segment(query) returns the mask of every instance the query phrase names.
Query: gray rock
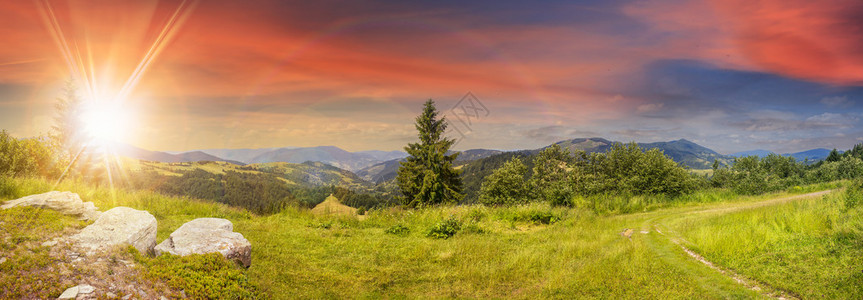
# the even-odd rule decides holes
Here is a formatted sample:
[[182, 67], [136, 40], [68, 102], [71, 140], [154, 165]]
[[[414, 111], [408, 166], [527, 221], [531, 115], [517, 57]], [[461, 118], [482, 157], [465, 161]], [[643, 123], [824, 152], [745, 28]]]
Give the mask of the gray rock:
[[77, 296], [79, 291], [79, 287], [78, 286], [74, 286], [67, 289], [57, 298], [60, 299], [75, 299]]
[[7, 258], [5, 257], [0, 257], [0, 264], [2, 264], [6, 262], [7, 260]]
[[41, 246], [46, 247], [51, 247], [55, 246], [58, 242], [55, 240], [50, 240], [52, 241], [47, 241], [42, 243]]
[[95, 288], [92, 286], [85, 284], [78, 286], [78, 293], [81, 294], [89, 294], [95, 291]]
[[86, 227], [79, 233], [69, 238], [76, 246], [91, 250], [104, 250], [117, 245], [128, 244], [133, 246], [142, 253], [148, 253], [155, 247], [157, 223], [155, 217], [148, 212], [125, 207], [116, 207], [105, 212], [92, 224]]
[[170, 235], [171, 236], [155, 247], [156, 256], [164, 253], [169, 253], [175, 255], [185, 256], [191, 254], [203, 254], [216, 252], [220, 253], [226, 258], [240, 262], [246, 267], [249, 267], [251, 262], [251, 244], [242, 234], [234, 232], [232, 224], [229, 220], [213, 218], [201, 218], [190, 221], [184, 224]]
[[69, 192], [50, 191], [46, 193], [27, 196], [18, 199], [7, 201], [0, 208], [7, 209], [14, 207], [28, 206], [51, 209], [62, 213], [68, 215], [78, 216], [81, 220], [93, 220], [98, 218], [100, 213], [92, 202], [83, 202], [77, 194]]

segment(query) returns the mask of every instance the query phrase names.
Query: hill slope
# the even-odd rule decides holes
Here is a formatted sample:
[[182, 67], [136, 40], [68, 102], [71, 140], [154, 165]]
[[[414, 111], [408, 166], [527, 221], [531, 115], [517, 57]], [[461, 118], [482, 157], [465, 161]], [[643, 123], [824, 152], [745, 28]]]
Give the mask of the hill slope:
[[674, 141], [650, 143], [639, 143], [638, 145], [644, 149], [658, 149], [678, 163], [692, 169], [711, 169], [714, 160], [718, 160], [720, 163], [728, 165], [733, 159], [730, 157], [722, 155], [710, 149], [684, 139]]
[[762, 150], [758, 149], [760, 150], [756, 150], [744, 151], [730, 154], [727, 156], [736, 157], [756, 156], [762, 158], [767, 156], [770, 154], [774, 153], [774, 152], [766, 150]]
[[308, 161], [314, 161], [321, 162], [347, 170], [356, 171], [384, 161], [406, 157], [406, 153], [399, 151], [371, 151], [349, 152], [334, 146], [320, 146], [314, 147], [290, 148], [292, 147], [276, 148], [248, 149], [206, 149], [200, 151], [216, 156], [239, 161], [249, 164], [258, 163], [284, 162], [291, 163], [302, 163]]
[[121, 156], [142, 160], [170, 163], [204, 161], [223, 161], [233, 163], [231, 164], [243, 165], [243, 163], [241, 162], [222, 158], [199, 151], [193, 151], [174, 154], [158, 151], [151, 151], [125, 144], [113, 144], [113, 149]]
[[364, 180], [352, 172], [318, 162], [306, 162], [299, 164], [281, 162], [254, 164], [242, 166], [225, 162], [209, 161], [170, 163], [147, 161], [134, 162], [130, 161], [124, 161], [124, 165], [131, 171], [135, 172], [146, 171], [154, 171], [161, 175], [180, 176], [185, 172], [202, 171], [213, 174], [220, 175], [230, 171], [242, 173], [261, 174], [270, 174], [280, 178], [290, 186], [303, 187], [336, 186], [365, 189], [370, 187], [371, 183]]
[[815, 149], [799, 152], [787, 154], [782, 154], [785, 156], [790, 156], [794, 158], [798, 161], [803, 161], [807, 159], [811, 162], [814, 161], [818, 161], [826, 159], [829, 154], [832, 150], [821, 148], [817, 148], [819, 149]]
[[[646, 150], [655, 148], [662, 151], [671, 158], [682, 165], [694, 169], [710, 169], [714, 160], [718, 160], [722, 163], [727, 164], [731, 162], [732, 157], [722, 155], [710, 149], [684, 139], [674, 141], [647, 143], [638, 143], [638, 146]], [[578, 138], [574, 139], [561, 141], [554, 143], [571, 152], [578, 150], [584, 151], [589, 153], [596, 152], [605, 152], [611, 149], [614, 144], [619, 143], [602, 138]], [[529, 151], [535, 155], [547, 147], [542, 148]]]

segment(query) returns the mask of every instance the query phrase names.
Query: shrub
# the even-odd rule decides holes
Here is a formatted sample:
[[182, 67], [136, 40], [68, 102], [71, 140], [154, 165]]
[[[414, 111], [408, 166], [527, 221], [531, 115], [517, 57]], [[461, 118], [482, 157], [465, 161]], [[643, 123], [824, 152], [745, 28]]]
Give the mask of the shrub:
[[410, 230], [409, 228], [403, 225], [399, 224], [395, 225], [394, 225], [389, 228], [385, 230], [385, 233], [396, 235], [401, 235], [403, 236], [409, 234]]
[[447, 219], [438, 223], [431, 228], [430, 229], [427, 234], [427, 237], [443, 239], [449, 238], [455, 235], [461, 228], [461, 222], [453, 217]]
[[311, 222], [306, 226], [311, 228], [326, 229], [330, 229], [332, 226], [332, 221], [323, 221], [319, 222]]
[[149, 278], [163, 281], [173, 289], [183, 290], [187, 297], [194, 299], [255, 299], [261, 297], [256, 287], [250, 281], [244, 270], [237, 264], [224, 258], [220, 253], [200, 254], [194, 254], [186, 256], [176, 256], [167, 254], [154, 258], [144, 257], [131, 247], [129, 252], [133, 254], [136, 261], [142, 264], [145, 268], [145, 276]]
[[556, 213], [552, 207], [546, 206], [529, 205], [529, 206], [518, 207], [503, 211], [499, 211], [502, 215], [498, 218], [512, 222], [524, 222], [536, 224], [553, 224], [563, 219], [562, 213]]
[[470, 223], [466, 225], [461, 229], [462, 234], [463, 233], [470, 234], [484, 234], [488, 231], [476, 223]]
[[863, 203], [863, 179], [858, 179], [853, 182], [846, 190], [843, 196], [844, 200], [844, 205], [846, 209], [851, 209], [856, 207]]
[[561, 218], [548, 211], [530, 211], [527, 216], [527, 220], [535, 224], [552, 224], [560, 220]]
[[466, 215], [466, 218], [471, 221], [476, 222], [482, 221], [487, 215], [488, 214], [484, 211], [480, 209], [474, 208], [475, 209], [471, 209]]

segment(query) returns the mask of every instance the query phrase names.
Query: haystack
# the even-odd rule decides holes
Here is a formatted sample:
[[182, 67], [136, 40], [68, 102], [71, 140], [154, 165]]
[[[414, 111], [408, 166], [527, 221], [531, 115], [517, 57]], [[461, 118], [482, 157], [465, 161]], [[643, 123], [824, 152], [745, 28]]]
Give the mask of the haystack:
[[331, 194], [324, 200], [324, 201], [313, 208], [311, 212], [316, 215], [346, 215], [353, 216], [357, 215], [357, 209], [341, 204], [339, 200]]

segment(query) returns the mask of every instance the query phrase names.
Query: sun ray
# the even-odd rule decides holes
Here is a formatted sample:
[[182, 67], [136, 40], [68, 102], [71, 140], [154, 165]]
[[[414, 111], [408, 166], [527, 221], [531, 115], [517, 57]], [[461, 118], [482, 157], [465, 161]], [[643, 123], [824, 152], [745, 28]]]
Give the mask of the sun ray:
[[[71, 78], [85, 93], [81, 109], [85, 112], [85, 119], [81, 121], [89, 137], [60, 176], [55, 186], [67, 175], [74, 164], [83, 158], [84, 152], [99, 152], [102, 156], [101, 162], [107, 171], [108, 183], [114, 188], [116, 175], [123, 177], [121, 168], [122, 164], [116, 152], [111, 149], [108, 140], [118, 138], [117, 134], [107, 131], [120, 129], [123, 121], [116, 118], [123, 112], [116, 110], [128, 97], [151, 65], [178, 31], [184, 21], [188, 18], [197, 0], [183, 0], [159, 30], [158, 34], [141, 59], [125, 81], [119, 90], [101, 90], [106, 87], [99, 84], [92, 45], [88, 39], [81, 41], [67, 37], [52, 5], [48, 0], [38, 0], [37, 5], [43, 21], [69, 70]], [[105, 118], [104, 112], [112, 110], [113, 118]], [[112, 165], [118, 167], [118, 172], [112, 171]]]
[[160, 32], [136, 68], [127, 80], [119, 92], [118, 99], [125, 99], [131, 91], [137, 84], [140, 80], [142, 76], [149, 67], [153, 61], [160, 53], [164, 48], [167, 43], [175, 34], [177, 29], [185, 19], [191, 12], [191, 6], [184, 0], [180, 4], [171, 17], [162, 28]]
[[40, 59], [35, 59], [23, 60], [15, 61], [0, 63], [0, 66], [7, 66], [25, 64], [34, 63], [43, 61], [47, 60], [44, 58], [38, 58]]

